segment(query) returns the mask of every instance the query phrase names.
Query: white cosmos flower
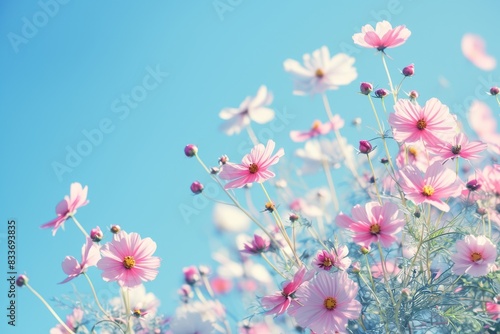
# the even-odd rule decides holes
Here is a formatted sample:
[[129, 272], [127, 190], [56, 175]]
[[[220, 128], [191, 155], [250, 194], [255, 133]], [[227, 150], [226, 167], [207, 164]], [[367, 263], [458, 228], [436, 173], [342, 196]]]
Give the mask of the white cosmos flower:
[[225, 108], [219, 113], [219, 117], [225, 121], [219, 129], [228, 135], [238, 134], [239, 133], [253, 121], [260, 124], [264, 124], [274, 119], [275, 114], [273, 110], [266, 107], [271, 104], [273, 100], [273, 95], [268, 91], [266, 86], [262, 85], [258, 90], [256, 97], [246, 97], [245, 99], [238, 108]]
[[336, 90], [340, 86], [349, 84], [357, 78], [357, 71], [353, 66], [355, 59], [341, 52], [330, 58], [330, 53], [327, 47], [324, 46], [319, 49], [314, 51], [312, 55], [308, 54], [303, 55], [303, 66], [298, 61], [290, 59], [285, 60], [284, 65], [285, 70], [293, 75], [294, 79], [294, 94], [299, 95], [312, 95], [322, 93], [328, 90]]

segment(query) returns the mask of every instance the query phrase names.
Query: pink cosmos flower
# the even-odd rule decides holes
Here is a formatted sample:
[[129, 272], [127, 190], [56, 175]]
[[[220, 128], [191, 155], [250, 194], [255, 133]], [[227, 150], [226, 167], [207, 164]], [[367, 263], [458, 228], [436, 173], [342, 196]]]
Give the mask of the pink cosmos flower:
[[53, 228], [52, 232], [53, 236], [56, 234], [58, 228], [63, 225], [65, 221], [76, 213], [78, 208], [82, 207], [88, 204], [87, 196], [88, 188], [86, 185], [83, 189], [80, 183], [75, 182], [71, 184], [70, 189], [70, 196], [65, 196], [63, 200], [58, 203], [56, 207], [56, 211], [57, 217], [47, 223], [42, 225], [41, 228]]
[[427, 151], [423, 143], [417, 140], [417, 142], [400, 146], [399, 152], [396, 158], [396, 162], [397, 166], [401, 169], [406, 165], [413, 165], [421, 171], [425, 171], [431, 164], [440, 158], [435, 156], [432, 153]]
[[423, 108], [416, 103], [405, 99], [399, 99], [394, 108], [396, 113], [391, 113], [389, 117], [389, 124], [392, 126], [394, 139], [400, 143], [407, 142], [413, 143], [421, 140], [428, 145], [436, 143], [454, 136], [457, 125], [455, 119], [450, 113], [448, 107], [444, 105], [436, 98], [429, 99]]
[[341, 129], [344, 125], [344, 121], [339, 115], [335, 115], [333, 120], [325, 123], [321, 123], [318, 119], [314, 121], [311, 127], [308, 131], [299, 131], [295, 130], [290, 132], [290, 138], [295, 142], [302, 142], [315, 137], [326, 134], [332, 130]]
[[475, 34], [467, 33], [462, 37], [461, 46], [462, 51], [464, 56], [476, 66], [482, 70], [487, 71], [493, 70], [496, 66], [496, 60], [492, 55], [487, 54], [486, 49], [486, 44], [484, 40], [481, 36]]
[[456, 245], [457, 253], [451, 255], [451, 259], [454, 263], [452, 270], [456, 274], [460, 275], [465, 273], [475, 277], [487, 275], [493, 268], [497, 255], [497, 251], [496, 247], [489, 239], [484, 236], [480, 236], [476, 237], [472, 235], [467, 235], [464, 239], [457, 241]]
[[351, 209], [352, 219], [341, 212], [336, 219], [336, 225], [354, 232], [353, 241], [362, 246], [368, 247], [372, 243], [379, 241], [384, 247], [388, 247], [397, 240], [396, 234], [404, 227], [404, 219], [399, 218], [399, 209], [397, 205], [388, 201], [382, 205], [377, 202], [373, 201], [368, 203], [363, 207], [358, 204]]
[[336, 250], [332, 249], [329, 251], [323, 250], [319, 250], [316, 255], [313, 261], [313, 265], [314, 269], [318, 270], [322, 270], [329, 271], [334, 267], [343, 270], [347, 270], [351, 264], [351, 260], [348, 256], [349, 251], [347, 246], [339, 246]]
[[369, 24], [362, 27], [361, 33], [357, 33], [352, 36], [354, 43], [363, 47], [370, 48], [375, 48], [383, 53], [386, 48], [392, 48], [404, 44], [411, 34], [411, 31], [407, 29], [404, 25], [398, 26], [393, 29], [391, 24], [386, 20], [377, 23], [375, 29]]
[[[68, 328], [72, 329], [75, 332], [77, 332], [78, 328], [82, 323], [84, 312], [83, 310], [79, 308], [74, 308], [72, 314], [68, 315], [67, 315], [65, 324], [66, 324]], [[65, 327], [60, 324], [58, 324], [58, 325], [50, 330], [50, 334], [68, 334], [71, 333], [67, 331]]]
[[225, 108], [219, 113], [219, 117], [225, 121], [219, 129], [228, 135], [238, 134], [243, 129], [249, 125], [251, 121], [261, 124], [265, 124], [273, 119], [275, 114], [273, 110], [267, 107], [273, 101], [273, 95], [268, 91], [266, 86], [260, 86], [256, 96], [254, 97], [246, 97], [245, 99], [238, 108]]
[[328, 90], [336, 90], [340, 86], [350, 84], [357, 76], [357, 71], [353, 66], [355, 59], [342, 52], [330, 58], [330, 53], [327, 47], [323, 45], [320, 49], [313, 51], [312, 56], [306, 53], [303, 57], [304, 64], [303, 66], [295, 60], [287, 59], [284, 63], [284, 70], [294, 75], [294, 94], [299, 95], [312, 95], [322, 93]]
[[490, 107], [485, 103], [478, 100], [474, 100], [471, 105], [468, 114], [468, 120], [471, 127], [477, 134], [479, 138], [484, 142], [488, 144], [488, 148], [496, 154], [500, 154], [500, 135], [497, 131], [497, 122], [495, 117]]
[[125, 287], [134, 287], [140, 284], [144, 281], [150, 281], [155, 279], [158, 273], [157, 269], [160, 265], [160, 258], [151, 255], [156, 251], [156, 243], [150, 238], [143, 239], [136, 233], [127, 234], [126, 232], [122, 231], [113, 236], [113, 241], [106, 243], [101, 249], [102, 257], [97, 263], [97, 267], [103, 271], [101, 275], [105, 281], [117, 281], [120, 286]]
[[264, 309], [266, 309], [266, 314], [271, 314], [280, 315], [287, 311], [291, 304], [297, 303], [294, 299], [293, 295], [302, 284], [312, 278], [312, 275], [315, 275], [313, 271], [308, 272], [305, 267], [301, 267], [296, 273], [291, 281], [287, 281], [283, 283], [282, 291], [277, 292], [272, 295], [263, 297], [262, 296], [261, 303]]
[[440, 143], [433, 143], [427, 147], [430, 152], [432, 152], [441, 158], [440, 160], [445, 161], [449, 159], [454, 159], [460, 157], [467, 160], [472, 159], [478, 159], [481, 157], [480, 153], [484, 152], [487, 148], [487, 144], [480, 141], [476, 141], [470, 142], [468, 138], [465, 134], [461, 132], [453, 137], [452, 140], [439, 142]]
[[406, 198], [413, 201], [415, 204], [428, 203], [445, 212], [448, 212], [450, 208], [441, 198], [459, 197], [463, 188], [460, 180], [453, 171], [445, 167], [439, 162], [435, 162], [427, 169], [424, 176], [412, 166], [407, 166], [403, 169], [399, 171], [400, 177], [400, 185], [405, 194]]
[[219, 174], [220, 178], [226, 180], [233, 180], [224, 186], [225, 189], [235, 188], [239, 188], [243, 187], [247, 184], [256, 182], [261, 183], [275, 176], [275, 174], [268, 169], [272, 165], [276, 164], [284, 154], [284, 151], [281, 147], [276, 154], [272, 156], [271, 155], [275, 147], [275, 141], [269, 140], [265, 148], [263, 144], [258, 144], [251, 150], [250, 154], [245, 155], [242, 161], [242, 164], [237, 164], [229, 162], [222, 166], [222, 170]]
[[500, 304], [498, 304], [494, 302], [486, 302], [485, 305], [486, 311], [490, 317], [494, 320], [500, 319]]
[[316, 333], [335, 333], [333, 331], [344, 332], [349, 319], [353, 320], [358, 318], [361, 312], [361, 303], [355, 299], [358, 291], [358, 285], [348, 277], [347, 272], [336, 272], [332, 274], [324, 271], [321, 271], [310, 281], [299, 288], [295, 295], [298, 302], [292, 304], [290, 309], [289, 314], [293, 316], [301, 327], [309, 328]]
[[58, 284], [67, 283], [78, 276], [86, 271], [88, 267], [95, 266], [100, 258], [100, 251], [98, 246], [93, 242], [91, 238], [87, 238], [86, 243], [82, 247], [82, 259], [79, 263], [74, 257], [70, 256], [66, 256], [62, 263], [62, 268], [65, 273], [69, 276]]
[[270, 245], [270, 241], [267, 237], [262, 237], [256, 234], [255, 233], [253, 239], [250, 244], [246, 243], [244, 245], [244, 249], [240, 251], [243, 253], [250, 254], [259, 254], [264, 252], [268, 250]]

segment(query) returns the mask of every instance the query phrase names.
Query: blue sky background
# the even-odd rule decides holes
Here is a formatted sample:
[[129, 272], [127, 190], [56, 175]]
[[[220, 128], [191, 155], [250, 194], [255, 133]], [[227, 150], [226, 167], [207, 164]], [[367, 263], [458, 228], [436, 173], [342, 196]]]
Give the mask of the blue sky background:
[[[406, 45], [388, 51], [390, 70], [397, 83], [400, 77], [398, 70], [415, 62], [416, 74], [403, 88], [419, 90], [421, 103], [435, 96], [464, 118], [467, 104], [476, 97], [495, 107], [494, 102], [482, 93], [500, 81], [499, 71], [485, 72], [474, 67], [461, 55], [460, 42], [464, 33], [471, 32], [484, 36], [489, 53], [499, 58], [497, 2], [490, 0], [473, 4], [463, 1], [378, 1], [374, 2], [292, 1], [283, 2], [220, 0], [231, 9], [219, 14], [211, 1], [149, 1], [145, 2], [99, 1], [67, 1], [44, 22], [38, 1], [5, 1], [0, 2], [0, 74], [0, 155], [2, 159], [0, 178], [0, 234], [2, 238], [0, 265], [0, 333], [46, 333], [57, 323], [38, 300], [25, 289], [17, 290], [17, 321], [15, 329], [6, 325], [5, 309], [7, 305], [5, 232], [7, 219], [17, 220], [17, 272], [28, 274], [32, 286], [47, 298], [71, 293], [71, 284], [57, 285], [65, 276], [59, 264], [67, 254], [79, 258], [83, 237], [70, 221], [55, 237], [38, 227], [53, 218], [55, 205], [69, 192], [70, 183], [77, 181], [89, 187], [89, 205], [79, 210], [77, 217], [88, 230], [98, 224], [103, 229], [113, 224], [155, 239], [162, 262], [158, 278], [145, 286], [162, 300], [161, 312], [171, 313], [177, 304], [176, 290], [181, 282], [181, 269], [187, 265], [209, 263], [215, 235], [211, 219], [213, 206], [197, 203], [188, 188], [193, 180], [208, 182], [209, 178], [195, 161], [184, 157], [183, 148], [188, 143], [198, 144], [201, 156], [213, 166], [220, 155], [227, 154], [237, 162], [250, 146], [245, 133], [229, 138], [218, 131], [218, 113], [223, 107], [238, 106], [246, 96], [254, 95], [260, 85], [265, 84], [274, 95], [273, 109], [291, 114], [286, 130], [272, 132], [273, 138], [293, 162], [293, 151], [302, 145], [290, 143], [288, 130], [309, 128], [315, 118], [326, 120], [320, 99], [292, 95], [292, 79], [282, 68], [286, 58], [301, 59], [303, 55], [327, 44], [332, 54], [344, 51], [355, 57], [359, 76], [351, 85], [328, 93], [333, 110], [349, 122], [358, 115], [366, 121], [359, 130], [348, 126], [344, 134], [352, 141], [374, 137], [368, 126], [373, 123], [368, 103], [357, 93], [360, 81], [371, 81], [378, 87], [388, 88], [380, 58], [373, 50], [355, 47], [351, 37], [365, 24], [387, 19], [394, 25], [404, 24], [413, 32]], [[54, 171], [54, 162], [65, 164], [68, 147], [75, 149], [85, 138], [83, 132], [98, 128], [102, 122], [109, 123], [110, 130], [72, 170], [58, 177]], [[168, 74], [126, 115], [121, 98], [142, 84], [149, 67]], [[24, 20], [41, 20], [41, 27], [16, 48], [9, 40], [9, 34], [23, 35]], [[111, 296], [95, 267], [89, 273], [102, 297]], [[188, 206], [198, 211], [187, 219], [181, 215], [180, 208]], [[88, 293], [88, 285], [78, 278], [73, 285], [83, 293]], [[254, 128], [257, 134], [265, 132], [266, 125]], [[439, 82], [444, 80], [450, 83], [446, 88]], [[65, 319], [67, 310], [59, 313]]]

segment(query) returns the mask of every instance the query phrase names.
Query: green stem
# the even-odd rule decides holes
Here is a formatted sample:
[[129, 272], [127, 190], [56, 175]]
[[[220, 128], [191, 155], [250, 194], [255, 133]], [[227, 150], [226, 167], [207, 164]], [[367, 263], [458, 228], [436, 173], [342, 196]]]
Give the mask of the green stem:
[[89, 236], [88, 234], [78, 221], [74, 215], [69, 216], [71, 217], [75, 224], [85, 236], [87, 239]]
[[93, 294], [95, 300], [97, 305], [99, 308], [103, 313], [105, 315], [109, 318], [112, 319], [112, 318], [104, 309], [100, 303], [97, 296], [94, 286], [86, 272], [83, 272], [83, 274], [87, 280], [89, 284]]
[[285, 279], [287, 279], [287, 277], [272, 264], [268, 258], [264, 253], [260, 253], [262, 257], [268, 264], [271, 268], [275, 270], [275, 272], [279, 274], [279, 275]]
[[372, 172], [374, 183], [373, 181], [374, 186], [377, 196], [379, 202], [382, 206], [382, 201], [378, 188], [377, 184], [376, 179], [375, 171], [370, 157], [369, 154], [366, 154], [369, 164], [370, 168]]
[[75, 334], [75, 332], [67, 326], [65, 322], [61, 319], [53, 309], [45, 300], [42, 296], [27, 283], [23, 284], [46, 306], [46, 307], [55, 318], [69, 333], [74, 334]]
[[394, 99], [394, 103], [398, 102], [397, 101], [397, 92], [395, 92], [392, 81], [387, 65], [385, 58], [385, 55], [382, 51], [382, 60], [386, 74], [388, 78], [391, 91], [391, 93]]

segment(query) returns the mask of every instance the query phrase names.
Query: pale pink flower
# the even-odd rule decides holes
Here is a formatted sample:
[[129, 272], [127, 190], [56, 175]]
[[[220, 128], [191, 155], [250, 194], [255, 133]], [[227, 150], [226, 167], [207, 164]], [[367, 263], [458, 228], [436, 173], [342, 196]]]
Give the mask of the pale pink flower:
[[462, 37], [461, 48], [464, 56], [473, 64], [482, 70], [487, 71], [493, 70], [496, 66], [496, 60], [493, 56], [489, 55], [486, 51], [486, 44], [484, 40], [481, 36], [475, 34], [467, 33]]
[[407, 166], [403, 169], [399, 171], [400, 177], [400, 185], [407, 199], [412, 200], [415, 204], [428, 203], [445, 212], [449, 212], [450, 206], [441, 199], [447, 199], [451, 197], [459, 197], [464, 187], [460, 180], [453, 171], [445, 167], [439, 162], [435, 162], [426, 170], [425, 175], [422, 176], [421, 172], [416, 170], [413, 166]]
[[101, 249], [102, 258], [97, 262], [97, 267], [103, 271], [101, 275], [105, 281], [117, 281], [120, 286], [125, 287], [134, 287], [140, 284], [144, 281], [150, 281], [155, 279], [158, 273], [158, 268], [160, 265], [160, 258], [151, 255], [156, 251], [156, 243], [150, 238], [141, 239], [140, 235], [136, 233], [127, 234], [126, 232], [122, 231], [113, 236], [113, 241], [106, 243]]
[[464, 159], [470, 160], [482, 158], [481, 157], [480, 153], [484, 152], [487, 148], [487, 144], [480, 141], [476, 141], [470, 142], [468, 138], [465, 134], [461, 132], [453, 137], [452, 139], [447, 141], [435, 142], [427, 146], [427, 149], [431, 152], [435, 154], [439, 157], [441, 161], [446, 161], [449, 159], [454, 159], [460, 157]]
[[332, 274], [324, 271], [321, 271], [310, 281], [299, 288], [295, 295], [298, 302], [291, 305], [289, 314], [294, 317], [299, 325], [304, 328], [309, 328], [316, 333], [334, 333], [334, 331], [345, 332], [348, 321], [357, 319], [360, 315], [362, 306], [360, 302], [355, 299], [358, 291], [358, 285], [348, 277], [347, 272], [336, 272]]
[[361, 33], [357, 33], [352, 36], [354, 43], [363, 47], [370, 48], [375, 48], [383, 53], [386, 48], [392, 48], [404, 44], [411, 34], [411, 31], [404, 26], [405, 25], [398, 26], [393, 29], [391, 24], [386, 20], [377, 23], [375, 29], [370, 25], [368, 24], [362, 27]]
[[454, 263], [452, 270], [456, 275], [467, 274], [476, 277], [487, 275], [493, 269], [497, 255], [497, 250], [495, 245], [485, 236], [480, 236], [476, 237], [472, 235], [467, 235], [464, 239], [457, 241], [456, 245], [457, 253], [451, 254], [451, 259]]
[[468, 114], [468, 120], [471, 127], [477, 134], [479, 138], [484, 142], [488, 144], [488, 149], [492, 151], [497, 154], [500, 154], [500, 135], [496, 131], [497, 126], [497, 122], [495, 117], [492, 112], [491, 108], [485, 103], [478, 100], [474, 100], [471, 104]]
[[280, 315], [287, 311], [287, 309], [293, 304], [297, 302], [294, 299], [293, 295], [302, 284], [312, 278], [314, 271], [308, 272], [305, 267], [301, 267], [295, 274], [291, 281], [285, 281], [282, 286], [283, 286], [282, 291], [277, 292], [272, 295], [263, 297], [262, 296], [261, 303], [264, 309], [266, 309], [266, 314], [271, 314]]
[[260, 86], [260, 87], [255, 97], [246, 97], [245, 99], [238, 108], [225, 108], [219, 113], [219, 117], [226, 121], [221, 125], [220, 129], [228, 135], [238, 134], [243, 129], [249, 125], [251, 121], [261, 124], [265, 124], [273, 119], [275, 114], [273, 110], [266, 107], [271, 104], [274, 96], [268, 91], [266, 86]]
[[347, 270], [351, 264], [351, 260], [348, 256], [349, 251], [347, 246], [340, 246], [335, 249], [331, 249], [330, 251], [324, 250], [319, 250], [316, 255], [312, 263], [315, 270], [321, 270], [330, 271], [334, 267], [343, 270]]
[[350, 84], [357, 76], [357, 71], [353, 66], [355, 59], [342, 52], [330, 58], [330, 53], [325, 45], [319, 49], [314, 51], [311, 55], [306, 53], [303, 57], [304, 66], [295, 60], [287, 59], [284, 63], [284, 69], [293, 75], [294, 79], [294, 94], [299, 95], [312, 95], [324, 92], [328, 90], [336, 90], [340, 86]]
[[324, 168], [325, 163], [329, 164], [330, 167], [336, 168], [340, 168], [342, 162], [343, 163], [348, 166], [354, 167], [356, 163], [355, 160], [355, 149], [352, 145], [348, 144], [346, 138], [341, 137], [340, 142], [337, 140], [332, 141], [324, 138], [318, 140], [308, 141], [305, 143], [304, 148], [300, 148], [295, 151], [295, 155], [302, 159], [305, 162], [300, 171], [306, 174], [310, 173], [314, 173]]
[[232, 280], [221, 277], [215, 277], [210, 280], [210, 285], [215, 294], [225, 294], [231, 291], [233, 287], [233, 285]]
[[486, 311], [490, 317], [494, 320], [500, 319], [500, 304], [498, 304], [494, 302], [489, 302], [489, 301], [485, 303], [485, 305]]
[[87, 196], [88, 188], [86, 185], [83, 189], [80, 183], [75, 182], [71, 184], [70, 189], [70, 196], [65, 196], [63, 200], [58, 203], [56, 207], [56, 211], [57, 217], [47, 223], [42, 225], [41, 228], [53, 228], [52, 234], [55, 235], [59, 227], [64, 225], [65, 221], [76, 213], [78, 208], [82, 207], [88, 204]]
[[418, 103], [405, 99], [399, 99], [394, 108], [396, 113], [391, 113], [389, 117], [389, 123], [393, 129], [393, 135], [395, 140], [401, 143], [406, 142], [413, 143], [421, 140], [426, 144], [430, 144], [438, 142], [454, 136], [457, 125], [455, 118], [450, 113], [448, 107], [435, 98], [432, 98], [426, 102], [424, 107], [419, 106]]
[[266, 237], [261, 237], [260, 235], [254, 234], [254, 236], [251, 242], [252, 243], [244, 243], [244, 249], [240, 250], [242, 253], [251, 254], [259, 254], [264, 252], [268, 250], [270, 245], [270, 240]]
[[333, 130], [338, 130], [344, 126], [344, 121], [339, 115], [335, 115], [333, 120], [322, 124], [319, 120], [315, 120], [312, 125], [310, 129], [306, 131], [299, 131], [295, 130], [290, 132], [290, 138], [295, 142], [302, 142], [315, 137], [322, 135], [324, 135]]
[[404, 219], [399, 217], [399, 209], [397, 205], [388, 201], [382, 205], [377, 202], [373, 201], [368, 203], [363, 207], [359, 204], [353, 207], [351, 211], [352, 219], [341, 212], [336, 219], [336, 224], [341, 227], [349, 230], [353, 232], [353, 241], [362, 246], [368, 247], [372, 243], [380, 242], [384, 247], [388, 247], [397, 240], [396, 234], [404, 227]]
[[92, 239], [87, 237], [87, 241], [82, 247], [82, 259], [79, 263], [74, 257], [70, 256], [66, 256], [62, 263], [62, 268], [64, 272], [68, 277], [58, 284], [66, 283], [75, 278], [86, 271], [88, 267], [95, 266], [100, 259], [100, 252], [99, 247], [92, 240]]
[[[67, 327], [71, 329], [75, 332], [77, 332], [78, 328], [82, 323], [84, 313], [82, 309], [78, 308], [74, 308], [72, 314], [66, 316], [66, 320], [65, 323]], [[68, 334], [71, 333], [67, 331], [65, 327], [60, 324], [58, 324], [58, 325], [50, 330], [50, 334]]]
[[[389, 276], [396, 276], [400, 271], [400, 269], [397, 264], [395, 259], [390, 260], [386, 258], [384, 264], [384, 265], [386, 272]], [[373, 277], [376, 278], [383, 277], [384, 273], [384, 269], [381, 262], [378, 262], [372, 265], [370, 270]]]
[[424, 144], [420, 141], [417, 142], [409, 144], [401, 145], [399, 152], [396, 158], [396, 164], [400, 169], [407, 165], [413, 165], [421, 171], [425, 171], [431, 164], [440, 158], [435, 156], [431, 153], [426, 151]]
[[265, 148], [263, 144], [259, 144], [254, 147], [249, 154], [245, 155], [242, 160], [242, 164], [237, 164], [229, 162], [222, 166], [222, 170], [219, 174], [219, 178], [226, 180], [233, 180], [224, 186], [225, 189], [235, 188], [239, 188], [243, 187], [247, 184], [256, 182], [261, 183], [275, 176], [275, 174], [269, 170], [269, 167], [277, 163], [284, 154], [284, 150], [280, 148], [275, 155], [271, 156], [272, 153], [275, 147], [275, 141], [269, 140]]

